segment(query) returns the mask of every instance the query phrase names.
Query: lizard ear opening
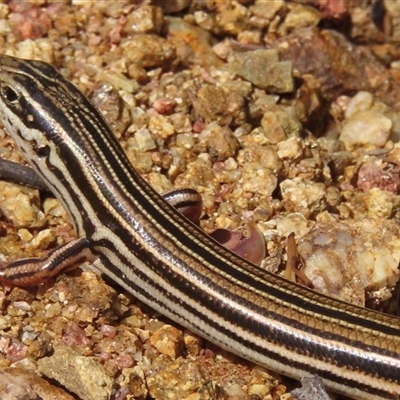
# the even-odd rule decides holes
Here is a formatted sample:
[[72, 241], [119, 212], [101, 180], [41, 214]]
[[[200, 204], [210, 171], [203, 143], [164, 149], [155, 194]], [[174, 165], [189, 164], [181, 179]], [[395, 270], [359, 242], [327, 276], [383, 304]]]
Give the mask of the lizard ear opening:
[[46, 158], [49, 156], [50, 152], [50, 147], [46, 145], [44, 146], [39, 146], [35, 144], [32, 147], [35, 152], [39, 158]]

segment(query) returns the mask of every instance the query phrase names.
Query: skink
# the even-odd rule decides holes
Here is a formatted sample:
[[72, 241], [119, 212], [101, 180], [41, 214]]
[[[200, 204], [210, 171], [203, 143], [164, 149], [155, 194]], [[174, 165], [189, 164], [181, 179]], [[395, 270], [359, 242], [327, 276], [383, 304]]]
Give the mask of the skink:
[[39, 282], [79, 262], [90, 261], [99, 269], [140, 300], [167, 317], [219, 346], [255, 363], [296, 379], [308, 374], [318, 374], [329, 389], [356, 399], [400, 399], [400, 319], [339, 301], [328, 297], [269, 273], [227, 250], [182, 216], [144, 181], [132, 167], [125, 154], [98, 111], [79, 91], [51, 66], [43, 62], [22, 60], [3, 55], [0, 59], [0, 119], [26, 159], [68, 211], [79, 238], [52, 251], [46, 258], [22, 260], [7, 265], [0, 270], [1, 282], [24, 285]]

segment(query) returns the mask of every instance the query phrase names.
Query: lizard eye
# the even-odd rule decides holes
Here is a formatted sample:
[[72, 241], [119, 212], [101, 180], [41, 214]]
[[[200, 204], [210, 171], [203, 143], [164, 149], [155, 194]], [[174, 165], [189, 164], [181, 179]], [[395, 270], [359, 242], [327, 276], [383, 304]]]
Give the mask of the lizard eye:
[[6, 102], [12, 104], [16, 104], [14, 103], [18, 102], [19, 96], [17, 92], [9, 86], [6, 86], [1, 89], [1, 95]]

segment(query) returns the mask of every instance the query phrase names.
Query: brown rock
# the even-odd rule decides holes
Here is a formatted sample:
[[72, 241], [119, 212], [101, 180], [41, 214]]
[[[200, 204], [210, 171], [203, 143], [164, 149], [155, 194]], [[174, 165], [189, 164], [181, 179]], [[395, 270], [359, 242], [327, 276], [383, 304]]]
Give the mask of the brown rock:
[[175, 359], [182, 353], [183, 347], [183, 335], [181, 331], [169, 325], [165, 325], [156, 331], [149, 339], [149, 343], [154, 347], [161, 353], [169, 356], [173, 359]]
[[399, 84], [393, 80], [388, 70], [378, 61], [367, 47], [353, 45], [339, 32], [327, 30], [320, 31], [316, 28], [303, 28], [295, 31], [291, 34], [277, 41], [273, 44], [280, 52], [282, 59], [292, 61], [296, 69], [302, 74], [311, 74], [321, 82], [321, 91], [326, 99], [332, 100], [341, 95], [348, 94], [363, 90], [372, 91], [385, 103], [390, 105], [400, 100]]
[[53, 379], [83, 400], [109, 400], [113, 391], [113, 381], [102, 365], [97, 361], [91, 358], [82, 356], [70, 347], [60, 344], [56, 344], [54, 354], [50, 357], [41, 358], [38, 362], [39, 372], [48, 378]]

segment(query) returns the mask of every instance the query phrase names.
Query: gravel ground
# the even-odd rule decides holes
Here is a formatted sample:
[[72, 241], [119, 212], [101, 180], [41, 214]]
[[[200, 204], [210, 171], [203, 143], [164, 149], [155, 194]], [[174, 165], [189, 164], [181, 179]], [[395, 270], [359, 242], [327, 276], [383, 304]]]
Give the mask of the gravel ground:
[[[98, 106], [136, 168], [159, 193], [182, 187], [192, 187], [202, 194], [204, 209], [201, 225], [208, 233], [217, 228], [242, 231], [249, 221], [255, 223], [265, 238], [267, 258], [260, 265], [275, 273], [285, 273], [287, 246], [295, 247], [301, 258], [301, 272], [309, 285], [323, 292], [354, 303], [389, 312], [397, 312], [400, 247], [399, 231], [400, 129], [400, 2], [390, 0], [216, 1], [187, 0], [151, 1], [40, 1], [3, 1], [0, 5], [0, 53], [51, 62]], [[87, 267], [32, 289], [0, 287], [0, 391], [4, 399], [80, 399], [85, 400], [122, 399], [235, 399], [254, 400], [291, 399], [289, 392], [297, 384], [224, 352], [157, 315], [108, 280], [104, 280]], [[61, 205], [48, 194], [0, 180], [0, 261], [6, 261], [41, 255], [76, 236]], [[0, 130], [0, 158], [23, 162], [6, 132]], [[286, 241], [293, 232], [295, 241]]]

